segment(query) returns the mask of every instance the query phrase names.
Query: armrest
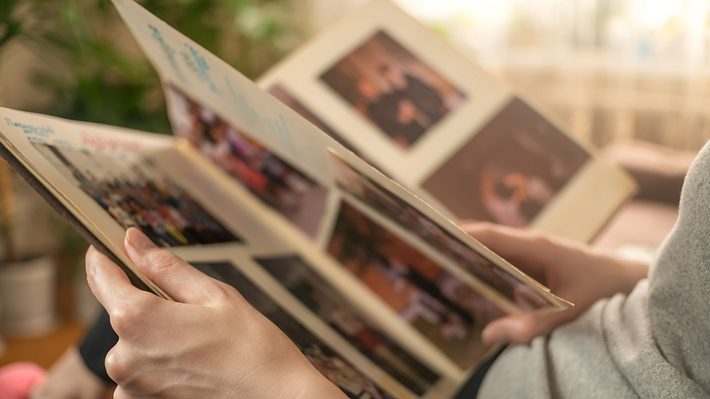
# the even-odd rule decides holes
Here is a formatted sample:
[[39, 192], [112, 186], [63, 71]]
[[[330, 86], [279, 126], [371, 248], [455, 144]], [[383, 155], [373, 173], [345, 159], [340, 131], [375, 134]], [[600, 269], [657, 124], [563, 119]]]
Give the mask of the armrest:
[[667, 203], [674, 205], [678, 204], [681, 190], [685, 176], [696, 154], [695, 152], [676, 150], [668, 147], [641, 141], [634, 141], [626, 143], [621, 143], [612, 146], [604, 152], [606, 157], [626, 170], [636, 181], [638, 185], [638, 192], [636, 198]]

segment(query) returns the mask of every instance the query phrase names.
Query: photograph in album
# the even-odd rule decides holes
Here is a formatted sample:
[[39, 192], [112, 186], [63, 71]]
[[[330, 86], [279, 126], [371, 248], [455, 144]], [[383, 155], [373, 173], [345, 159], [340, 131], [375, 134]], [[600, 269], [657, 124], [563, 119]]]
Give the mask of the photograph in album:
[[129, 160], [89, 152], [66, 149], [44, 144], [34, 144], [35, 148], [61, 172], [71, 179], [118, 223], [124, 228], [137, 227], [159, 246], [168, 247], [235, 242], [240, 240], [211, 215], [186, 192], [180, 188], [147, 160]]
[[300, 256], [281, 256], [255, 259], [269, 274], [289, 291], [304, 305], [343, 337], [374, 363], [416, 394], [422, 395], [441, 378], [441, 377], [424, 365], [403, 348], [356, 312], [352, 305], [348, 304], [341, 293], [326, 280], [321, 277]]
[[517, 227], [527, 227], [546, 208], [589, 159], [590, 155], [574, 141], [527, 104], [516, 97], [478, 131], [423, 183], [423, 188], [436, 198], [459, 218], [492, 222]]
[[332, 348], [317, 337], [292, 316], [285, 311], [272, 299], [270, 295], [258, 287], [232, 265], [228, 263], [211, 263], [193, 263], [194, 267], [213, 278], [220, 280], [236, 288], [246, 301], [269, 320], [280, 328], [283, 332], [299, 349], [313, 365], [321, 373], [350, 397], [355, 398], [382, 399], [395, 399], [380, 388], [370, 379], [355, 368]]
[[277, 210], [303, 231], [312, 236], [316, 234], [323, 214], [327, 195], [327, 189], [276, 155], [251, 135], [228, 123], [207, 107], [193, 100], [175, 88], [168, 88], [169, 107], [170, 117], [175, 129], [175, 135], [186, 139], [200, 152], [269, 206]]
[[384, 31], [378, 31], [321, 75], [321, 80], [352, 106], [354, 111], [359, 113], [375, 125], [379, 131], [391, 139], [395, 144], [403, 149], [409, 149], [441, 120], [466, 101], [466, 95], [458, 89], [441, 75], [423, 62]]
[[503, 314], [494, 305], [457, 277], [398, 236], [380, 225], [359, 210], [346, 202], [342, 202], [334, 230], [328, 245], [328, 252], [341, 263], [344, 268], [357, 278], [403, 320], [426, 337], [443, 352], [463, 368], [469, 367], [485, 349], [480, 340], [480, 329], [492, 316]]

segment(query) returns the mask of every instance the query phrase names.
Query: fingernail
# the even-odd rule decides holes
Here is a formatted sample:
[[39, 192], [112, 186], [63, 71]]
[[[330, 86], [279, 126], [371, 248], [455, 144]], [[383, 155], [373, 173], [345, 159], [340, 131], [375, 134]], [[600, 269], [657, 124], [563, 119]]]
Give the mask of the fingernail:
[[155, 244], [144, 234], [137, 228], [132, 227], [127, 230], [126, 236], [126, 240], [129, 245], [141, 252], [147, 250], [156, 248]]
[[93, 256], [93, 252], [96, 251], [94, 247], [93, 246], [89, 246], [87, 253], [85, 265], [86, 274], [87, 278], [89, 281], [94, 278], [95, 268], [94, 263], [92, 260]]
[[85, 266], [87, 281], [90, 287], [93, 287], [96, 281], [100, 279], [102, 271], [100, 267], [97, 266], [96, 256], [99, 252], [92, 246], [90, 246], [87, 252], [87, 256]]

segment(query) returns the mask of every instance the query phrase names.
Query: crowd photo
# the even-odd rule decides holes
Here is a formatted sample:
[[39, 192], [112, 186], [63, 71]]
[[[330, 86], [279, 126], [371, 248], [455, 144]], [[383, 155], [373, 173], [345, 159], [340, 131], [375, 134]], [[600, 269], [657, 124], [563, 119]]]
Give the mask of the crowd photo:
[[313, 236], [317, 233], [320, 221], [324, 212], [327, 193], [325, 188], [270, 151], [256, 139], [237, 128], [229, 124], [210, 109], [194, 101], [175, 88], [170, 87], [167, 91], [170, 116], [176, 135], [186, 139], [205, 156], [217, 165], [265, 203], [279, 212], [307, 234]]
[[405, 321], [427, 338], [453, 361], [463, 368], [468, 368], [480, 357], [485, 349], [480, 341], [480, 329], [484, 322], [483, 318], [489, 313], [490, 303], [465, 283], [393, 233], [379, 225], [353, 206], [343, 200], [328, 247], [328, 252]]
[[313, 365], [322, 374], [345, 393], [351, 399], [395, 399], [383, 391], [370, 379], [358, 371], [329, 346], [313, 334], [298, 321], [281, 308], [268, 294], [253, 283], [230, 263], [217, 262], [215, 263], [194, 263], [193, 266], [209, 276], [224, 282], [238, 290], [247, 302], [282, 330], [285, 335], [291, 340]]
[[124, 228], [137, 227], [159, 246], [168, 247], [208, 244], [226, 243], [240, 240], [213, 217], [185, 192], [166, 177], [162, 176], [147, 160], [127, 164], [124, 160], [75, 150], [61, 149], [53, 146], [36, 144], [36, 148], [55, 164], [61, 164], [78, 183], [79, 187]]
[[320, 276], [298, 255], [255, 259], [261, 266], [287, 289], [301, 302], [332, 328], [342, 335], [350, 344], [415, 394], [422, 395], [441, 377], [421, 363], [408, 352], [374, 326], [363, 319], [337, 290], [333, 286]]
[[321, 75], [320, 79], [401, 148], [406, 149], [411, 147], [436, 124], [448, 114], [458, 108], [466, 99], [466, 95], [437, 72], [423, 62], [384, 31], [378, 31]]
[[569, 137], [520, 99], [516, 98], [494, 117], [423, 183], [423, 187], [459, 218], [493, 222], [514, 227], [527, 227], [544, 210], [589, 158], [589, 154]]

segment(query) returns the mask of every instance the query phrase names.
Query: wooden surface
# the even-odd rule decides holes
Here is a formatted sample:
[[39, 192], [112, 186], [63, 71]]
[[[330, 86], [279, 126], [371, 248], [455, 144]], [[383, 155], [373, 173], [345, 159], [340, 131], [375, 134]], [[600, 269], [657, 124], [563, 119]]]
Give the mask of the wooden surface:
[[68, 347], [82, 337], [85, 327], [70, 321], [63, 321], [52, 332], [46, 335], [30, 338], [16, 338], [4, 337], [5, 349], [5, 353], [0, 356], [0, 366], [19, 361], [29, 361], [37, 364], [46, 369], [51, 366]]

